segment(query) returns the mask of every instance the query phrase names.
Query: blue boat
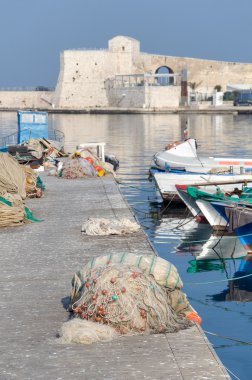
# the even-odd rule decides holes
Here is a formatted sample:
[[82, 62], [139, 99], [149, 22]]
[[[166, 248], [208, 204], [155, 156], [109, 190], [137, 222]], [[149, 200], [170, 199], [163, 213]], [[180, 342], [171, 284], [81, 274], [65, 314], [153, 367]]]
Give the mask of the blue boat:
[[243, 205], [238, 205], [230, 204], [227, 202], [211, 202], [211, 204], [215, 209], [228, 223], [228, 231], [231, 232], [235, 232], [235, 233], [246, 250], [248, 254], [252, 254], [252, 204], [247, 203]]

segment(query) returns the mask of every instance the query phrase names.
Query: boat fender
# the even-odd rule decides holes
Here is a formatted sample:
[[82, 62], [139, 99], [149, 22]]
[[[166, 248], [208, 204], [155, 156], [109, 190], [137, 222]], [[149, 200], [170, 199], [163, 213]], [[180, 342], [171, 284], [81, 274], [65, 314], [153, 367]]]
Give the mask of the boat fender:
[[170, 171], [171, 167], [168, 163], [165, 163], [165, 171]]

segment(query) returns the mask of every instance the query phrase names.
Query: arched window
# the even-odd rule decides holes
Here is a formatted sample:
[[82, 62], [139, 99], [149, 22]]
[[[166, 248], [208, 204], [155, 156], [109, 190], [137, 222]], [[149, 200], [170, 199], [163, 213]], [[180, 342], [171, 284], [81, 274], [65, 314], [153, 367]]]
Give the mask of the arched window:
[[174, 77], [170, 77], [166, 75], [168, 74], [172, 74], [174, 73], [172, 69], [166, 66], [160, 66], [155, 72], [155, 74], [159, 75], [161, 75], [156, 78], [158, 84], [163, 86], [174, 85]]

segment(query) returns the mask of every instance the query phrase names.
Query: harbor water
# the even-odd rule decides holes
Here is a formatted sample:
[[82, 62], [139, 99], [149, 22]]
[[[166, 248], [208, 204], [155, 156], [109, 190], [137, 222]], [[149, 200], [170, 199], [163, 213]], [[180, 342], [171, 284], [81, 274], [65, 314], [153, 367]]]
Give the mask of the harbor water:
[[[204, 320], [202, 326], [224, 365], [233, 373], [232, 378], [246, 380], [251, 378], [252, 366], [250, 358], [252, 335], [252, 278], [231, 280], [252, 273], [252, 263], [243, 256], [247, 255], [235, 237], [215, 237], [207, 224], [198, 225], [185, 208], [165, 207], [150, 178], [148, 171], [151, 165], [153, 154], [162, 149], [169, 143], [181, 139], [187, 122], [190, 137], [197, 138], [199, 155], [218, 156], [252, 156], [252, 116], [246, 115], [97, 115], [49, 114], [49, 130], [57, 129], [64, 132], [66, 151], [73, 152], [78, 144], [90, 142], [106, 142], [106, 153], [116, 155], [120, 162], [120, 168], [117, 175], [121, 190], [159, 255], [176, 265], [184, 284], [184, 290], [193, 306]], [[12, 112], [0, 112], [0, 138], [17, 131], [17, 115]]]

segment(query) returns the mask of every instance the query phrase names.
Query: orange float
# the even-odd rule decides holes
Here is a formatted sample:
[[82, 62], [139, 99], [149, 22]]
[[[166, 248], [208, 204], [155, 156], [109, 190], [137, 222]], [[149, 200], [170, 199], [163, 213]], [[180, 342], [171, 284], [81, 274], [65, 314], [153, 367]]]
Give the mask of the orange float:
[[192, 311], [192, 312], [186, 315], [186, 318], [191, 321], [198, 323], [200, 325], [202, 325], [202, 319], [196, 312]]

